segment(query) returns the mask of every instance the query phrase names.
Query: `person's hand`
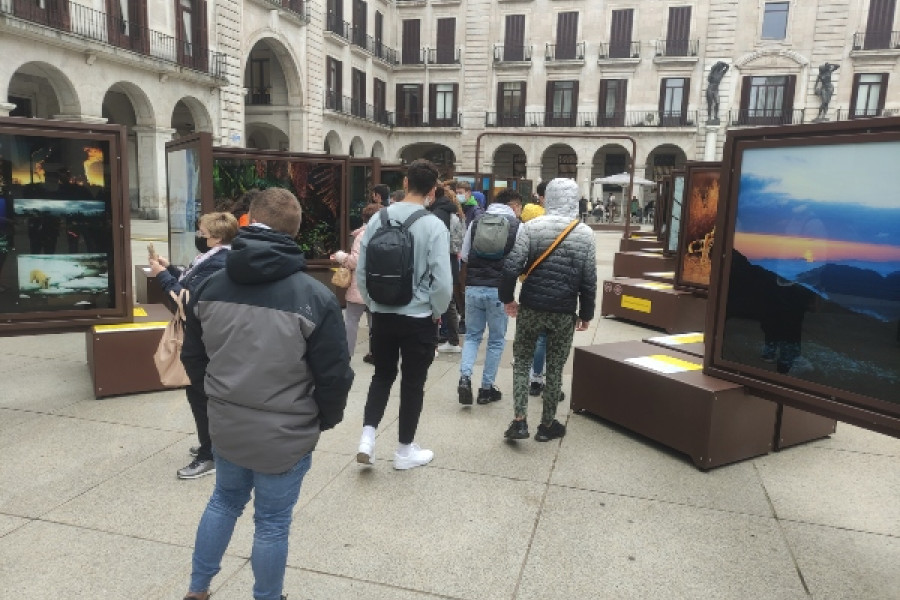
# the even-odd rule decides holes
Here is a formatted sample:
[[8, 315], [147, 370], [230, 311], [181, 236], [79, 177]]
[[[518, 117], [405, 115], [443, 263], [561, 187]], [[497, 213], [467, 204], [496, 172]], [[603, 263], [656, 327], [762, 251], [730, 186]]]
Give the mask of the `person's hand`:
[[151, 273], [155, 277], [161, 272], [165, 270], [165, 269], [161, 264], [159, 260], [150, 260], [149, 265]]
[[334, 253], [330, 256], [331, 260], [342, 263], [347, 258], [348, 254], [342, 250], [338, 250], [338, 251]]
[[164, 256], [158, 255], [157, 255], [156, 259], [159, 264], [164, 268], [166, 268], [169, 266], [169, 262]]
[[578, 331], [584, 331], [588, 329], [590, 321], [584, 321], [580, 319], [576, 319], [576, 325], [575, 330]]
[[507, 316], [513, 318], [517, 317], [519, 305], [515, 300], [511, 302], [504, 304], [504, 309]]

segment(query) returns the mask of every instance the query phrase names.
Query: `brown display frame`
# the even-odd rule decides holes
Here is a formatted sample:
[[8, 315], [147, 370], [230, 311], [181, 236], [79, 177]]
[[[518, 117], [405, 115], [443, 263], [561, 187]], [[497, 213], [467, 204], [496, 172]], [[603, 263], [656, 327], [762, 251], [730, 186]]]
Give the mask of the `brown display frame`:
[[729, 294], [743, 152], [751, 148], [771, 148], [882, 141], [900, 141], [900, 118], [879, 118], [845, 122], [729, 131], [725, 144], [720, 190], [727, 201], [721, 204], [717, 224], [717, 250], [714, 254], [706, 328], [706, 350], [704, 356], [704, 373], [745, 385], [789, 406], [900, 438], [900, 406], [874, 397], [801, 379], [723, 358], [725, 318]]
[[166, 180], [167, 200], [166, 204], [167, 230], [167, 257], [172, 260], [177, 260], [172, 244], [175, 235], [179, 231], [173, 231], [172, 205], [171, 201], [170, 176], [171, 171], [170, 160], [170, 154], [182, 150], [195, 149], [198, 156], [198, 172], [201, 207], [198, 216], [215, 211], [215, 201], [213, 191], [213, 154], [212, 135], [207, 132], [196, 132], [165, 144]]
[[[667, 209], [665, 219], [664, 234], [660, 235], [663, 246], [663, 256], [674, 256], [678, 255], [680, 227], [673, 240], [672, 227], [676, 211], [678, 212], [679, 224], [682, 216], [684, 186], [686, 185], [686, 174], [684, 170], [674, 170], [671, 175], [671, 183], [668, 196]], [[675, 201], [675, 189], [679, 179], [682, 183], [682, 200], [676, 208]], [[675, 249], [669, 248], [674, 243]]]
[[110, 273], [113, 281], [112, 293], [117, 300], [114, 308], [93, 308], [86, 310], [33, 311], [10, 313], [0, 313], [0, 335], [18, 335], [38, 332], [67, 331], [85, 329], [97, 324], [109, 324], [129, 322], [133, 319], [133, 298], [130, 247], [130, 207], [127, 197], [128, 181], [126, 128], [121, 125], [91, 124], [19, 117], [1, 117], [0, 122], [0, 134], [49, 138], [53, 137], [102, 141], [109, 144], [109, 180], [111, 219], [111, 250], [114, 265]]
[[657, 183], [656, 206], [654, 212], [653, 231], [658, 241], [663, 242], [667, 230], [666, 228], [667, 216], [671, 202], [671, 198], [673, 179], [671, 173], [662, 178]]
[[[692, 210], [691, 198], [701, 179], [713, 179], [719, 185], [719, 192], [716, 199], [716, 215], [722, 199], [720, 179], [721, 162], [688, 162], [685, 166], [685, 184], [678, 238], [678, 248], [676, 255], [675, 275], [674, 284], [676, 289], [694, 292], [704, 296], [708, 293], [709, 283], [705, 283], [696, 279], [689, 279], [684, 265], [689, 256], [689, 245], [697, 241], [697, 236], [689, 233], [690, 228], [696, 228], [698, 221], [709, 222], [714, 225], [717, 221], [715, 214], [711, 220], [707, 212], [700, 209]], [[707, 267], [709, 274], [707, 278], [711, 277], [712, 266], [711, 261], [711, 246], [708, 255]]]

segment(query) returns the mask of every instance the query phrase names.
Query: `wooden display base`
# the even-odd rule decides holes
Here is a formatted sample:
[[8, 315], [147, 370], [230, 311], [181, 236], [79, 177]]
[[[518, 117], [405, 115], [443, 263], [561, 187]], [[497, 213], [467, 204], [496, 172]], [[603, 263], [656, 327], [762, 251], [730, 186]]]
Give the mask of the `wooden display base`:
[[620, 241], [620, 251], [624, 252], [633, 251], [641, 251], [647, 249], [661, 249], [663, 244], [656, 236], [640, 235], [634, 235], [629, 238], [622, 238]]
[[87, 359], [96, 398], [109, 396], [167, 389], [172, 389], [162, 385], [153, 358], [165, 328], [172, 315], [163, 304], [135, 305], [134, 322], [108, 325], [95, 325], [86, 332], [86, 343]]
[[623, 277], [642, 278], [645, 272], [658, 272], [675, 271], [676, 258], [663, 256], [660, 252], [638, 251], [635, 252], [617, 252], [614, 257], [613, 272], [613, 277]]
[[136, 302], [143, 305], [164, 304], [166, 299], [164, 291], [158, 283], [155, 277], [150, 274], [148, 266], [142, 265], [136, 265], [134, 268], [134, 282], [135, 298]]
[[601, 306], [601, 316], [609, 315], [665, 330], [670, 333], [678, 333], [702, 330], [705, 323], [706, 299], [695, 295], [690, 292], [676, 290], [669, 284], [641, 279], [623, 278], [604, 281]]
[[[776, 450], [782, 449], [829, 436], [836, 431], [836, 420], [811, 413], [785, 405], [778, 398], [770, 397], [778, 406], [778, 418], [776, 426], [774, 444]], [[645, 339], [645, 343], [661, 346], [702, 360], [705, 352], [705, 346], [702, 333], [698, 332], [689, 333], [667, 336], [657, 336]]]
[[641, 279], [653, 281], [657, 281], [666, 283], [673, 284], [675, 275], [675, 271], [664, 271], [658, 272], [650, 271], [642, 274]]
[[704, 375], [701, 362], [685, 354], [641, 342], [623, 342], [575, 348], [571, 406], [574, 411], [593, 414], [688, 455], [697, 467], [704, 470], [768, 453], [772, 448], [778, 408], [775, 403], [753, 395], [742, 386]]

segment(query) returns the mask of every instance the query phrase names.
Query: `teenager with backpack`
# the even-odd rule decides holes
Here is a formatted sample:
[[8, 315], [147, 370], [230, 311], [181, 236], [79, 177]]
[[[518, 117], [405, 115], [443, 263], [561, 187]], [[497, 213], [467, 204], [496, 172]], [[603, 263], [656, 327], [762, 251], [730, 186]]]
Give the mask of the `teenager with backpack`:
[[363, 429], [358, 448], [357, 463], [371, 465], [374, 460], [375, 432], [383, 417], [393, 383], [401, 369], [398, 446], [394, 454], [393, 468], [403, 470], [428, 464], [433, 458], [433, 452], [419, 447], [414, 441], [424, 398], [424, 387], [437, 344], [436, 323], [448, 307], [452, 291], [449, 232], [442, 222], [424, 208], [426, 198], [433, 198], [439, 172], [431, 161], [419, 159], [409, 165], [403, 184], [406, 194], [405, 199], [379, 211], [369, 222], [361, 243], [357, 267], [357, 282], [359, 290], [372, 315], [372, 349], [374, 368], [364, 411]]
[[494, 384], [505, 342], [508, 320], [498, 294], [498, 289], [502, 280], [504, 258], [512, 249], [519, 231], [519, 216], [522, 210], [522, 200], [519, 193], [511, 189], [503, 189], [489, 206], [486, 213], [476, 218], [470, 226], [464, 239], [460, 255], [466, 266], [466, 330], [461, 359], [458, 389], [459, 402], [464, 405], [472, 405], [473, 393], [471, 382], [475, 360], [486, 328], [488, 329], [488, 340], [480, 387], [477, 396], [478, 405], [501, 400], [502, 393]]

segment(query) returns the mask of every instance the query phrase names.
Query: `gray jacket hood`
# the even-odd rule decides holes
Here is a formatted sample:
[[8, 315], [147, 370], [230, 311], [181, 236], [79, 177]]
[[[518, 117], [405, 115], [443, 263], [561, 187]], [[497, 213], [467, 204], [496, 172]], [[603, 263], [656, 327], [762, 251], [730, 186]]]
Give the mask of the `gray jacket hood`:
[[578, 218], [579, 187], [575, 180], [566, 178], [555, 178], [548, 183], [545, 192], [545, 215], [549, 215], [560, 216], [570, 220]]

